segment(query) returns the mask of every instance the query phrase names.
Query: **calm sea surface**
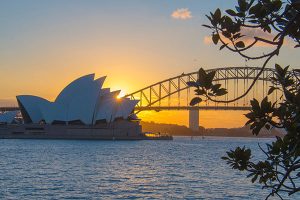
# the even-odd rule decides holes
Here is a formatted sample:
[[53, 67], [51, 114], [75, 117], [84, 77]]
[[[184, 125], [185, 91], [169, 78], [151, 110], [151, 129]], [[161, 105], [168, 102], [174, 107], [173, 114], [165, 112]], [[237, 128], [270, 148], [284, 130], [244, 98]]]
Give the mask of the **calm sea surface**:
[[260, 186], [251, 184], [249, 179], [245, 178], [246, 174], [240, 173], [230, 169], [220, 158], [228, 149], [244, 145], [251, 148], [259, 157], [263, 156], [256, 144], [270, 142], [270, 139], [220, 138], [200, 138], [178, 137], [171, 141], [83, 141], [61, 140], [0, 140], [0, 199], [140, 199], [255, 199], [263, 199], [267, 194], [260, 189]]

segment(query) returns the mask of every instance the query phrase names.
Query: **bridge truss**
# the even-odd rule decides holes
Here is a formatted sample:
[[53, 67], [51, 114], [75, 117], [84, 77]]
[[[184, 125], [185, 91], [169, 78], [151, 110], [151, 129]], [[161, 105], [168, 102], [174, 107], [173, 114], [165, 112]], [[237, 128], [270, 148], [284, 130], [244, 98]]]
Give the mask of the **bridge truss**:
[[[229, 104], [227, 103], [215, 103], [207, 101], [199, 104], [195, 107], [189, 106], [189, 102], [194, 96], [194, 90], [187, 85], [187, 82], [192, 81], [196, 81], [198, 78], [198, 71], [185, 74], [185, 73], [159, 82], [127, 95], [125, 97], [136, 100], [140, 100], [136, 108], [136, 113], [145, 110], [183, 110], [201, 109], [246, 110], [250, 108], [249, 101], [254, 98], [258, 99], [262, 99], [262, 97], [266, 96], [270, 86], [272, 85], [271, 78], [275, 76], [275, 70], [270, 68], [265, 68], [252, 90], [247, 96], [240, 100]], [[229, 100], [239, 96], [245, 92], [259, 72], [261, 68], [257, 67], [226, 67], [206, 70], [206, 72], [217, 71], [213, 81], [222, 84], [222, 86], [228, 90], [228, 94], [215, 99], [218, 100]], [[270, 98], [274, 102], [280, 100], [282, 95], [275, 91]]]

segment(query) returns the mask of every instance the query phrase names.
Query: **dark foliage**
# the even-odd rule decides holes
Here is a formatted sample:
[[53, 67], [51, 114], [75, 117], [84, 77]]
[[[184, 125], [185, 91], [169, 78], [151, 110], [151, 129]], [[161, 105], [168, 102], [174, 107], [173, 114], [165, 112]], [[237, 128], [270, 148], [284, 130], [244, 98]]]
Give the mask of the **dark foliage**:
[[[213, 71], [208, 74], [202, 69], [199, 70], [199, 79], [195, 82], [190, 82], [189, 85], [196, 88], [196, 94], [207, 100], [219, 102], [233, 102], [245, 96], [251, 89], [262, 73], [267, 64], [274, 56], [278, 56], [281, 48], [287, 38], [294, 42], [294, 48], [300, 47], [300, 0], [289, 0], [285, 1], [277, 0], [238, 0], [238, 5], [233, 9], [226, 10], [226, 14], [222, 14], [220, 8], [206, 17], [210, 20], [210, 25], [203, 25], [212, 30], [212, 40], [215, 45], [221, 43], [220, 50], [227, 49], [238, 54], [247, 60], [263, 60], [260, 72], [245, 93], [239, 97], [228, 101], [217, 101], [210, 97], [223, 95], [228, 92], [219, 85], [212, 82], [214, 75]], [[263, 189], [269, 189], [270, 193], [266, 198], [276, 195], [281, 198], [281, 193], [286, 193], [290, 195], [300, 191], [299, 183], [300, 179], [300, 91], [299, 70], [288, 70], [289, 67], [282, 68], [280, 65], [275, 65], [276, 77], [271, 78], [274, 86], [270, 86], [269, 95], [278, 89], [283, 92], [282, 101], [277, 107], [275, 102], [270, 102], [266, 96], [260, 104], [256, 99], [251, 100], [252, 109], [246, 116], [253, 134], [258, 135], [262, 128], [270, 129], [277, 128], [284, 130], [286, 133], [283, 138], [276, 137], [276, 141], [270, 144], [266, 144], [266, 148], [260, 147], [266, 156], [265, 160], [253, 162], [250, 149], [242, 148], [239, 147], [234, 150], [227, 152], [227, 156], [221, 157], [234, 169], [249, 172], [248, 177], [251, 177], [252, 182], [258, 182], [263, 185]], [[254, 56], [248, 55], [247, 51], [259, 43], [264, 43], [274, 48], [269, 52]], [[244, 40], [246, 36], [247, 30], [259, 30], [272, 36], [272, 38], [259, 35], [252, 37], [252, 42], [247, 44]], [[190, 102], [192, 106], [202, 101], [201, 97], [197, 97]]]

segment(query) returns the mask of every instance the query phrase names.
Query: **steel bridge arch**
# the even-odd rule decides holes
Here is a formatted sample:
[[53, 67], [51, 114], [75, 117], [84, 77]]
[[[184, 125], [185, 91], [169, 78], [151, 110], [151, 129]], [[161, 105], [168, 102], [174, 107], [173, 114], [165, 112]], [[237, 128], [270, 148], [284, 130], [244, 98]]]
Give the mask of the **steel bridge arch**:
[[[196, 81], [198, 77], [198, 71], [194, 72], [188, 73], [187, 74], [183, 73], [182, 74], [156, 83], [124, 96], [131, 99], [136, 99], [140, 100], [139, 104], [136, 106], [137, 110], [144, 110], [140, 108], [148, 107], [149, 109], [153, 105], [160, 102], [160, 101], [173, 95], [189, 88], [186, 82], [191, 81]], [[205, 70], [207, 73], [212, 71], [216, 71], [215, 77], [213, 81], [233, 80], [253, 80], [257, 75], [261, 69], [260, 67], [224, 67], [222, 68], [217, 68]], [[275, 70], [271, 68], [265, 68], [264, 70], [258, 79], [259, 80], [270, 82], [271, 81], [271, 77], [275, 77]], [[146, 101], [146, 105], [142, 105], [144, 101]], [[149, 92], [149, 96], [145, 95]], [[174, 91], [171, 90], [173, 87]]]

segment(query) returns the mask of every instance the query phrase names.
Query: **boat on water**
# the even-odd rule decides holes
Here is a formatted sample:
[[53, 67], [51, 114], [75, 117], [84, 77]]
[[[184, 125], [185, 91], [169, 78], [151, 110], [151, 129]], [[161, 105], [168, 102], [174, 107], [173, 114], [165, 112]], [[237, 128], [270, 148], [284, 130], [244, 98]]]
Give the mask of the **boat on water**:
[[146, 132], [142, 133], [148, 138], [151, 138], [153, 140], [173, 140], [173, 136], [165, 133], [155, 132]]

